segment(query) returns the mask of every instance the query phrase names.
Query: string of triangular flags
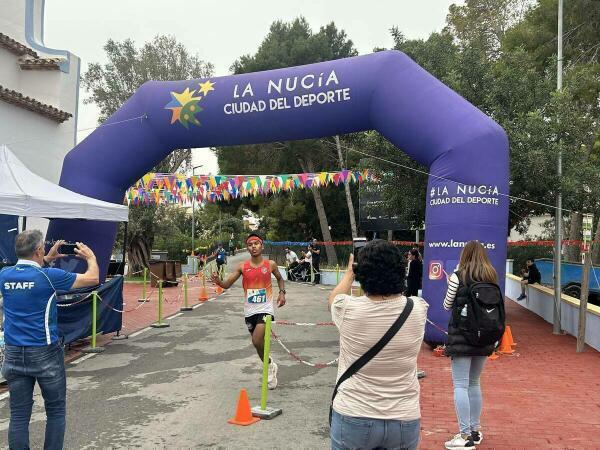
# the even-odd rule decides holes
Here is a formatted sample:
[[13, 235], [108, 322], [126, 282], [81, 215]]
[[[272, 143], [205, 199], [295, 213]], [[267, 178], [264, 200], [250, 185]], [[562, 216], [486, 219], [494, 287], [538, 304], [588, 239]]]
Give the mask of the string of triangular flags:
[[374, 172], [367, 169], [362, 170], [345, 170], [333, 172], [323, 172], [273, 175], [203, 175], [189, 176], [179, 173], [148, 173], [134, 184], [126, 193], [126, 199], [130, 205], [136, 206], [154, 204], [171, 204], [190, 205], [193, 198], [197, 203], [228, 201], [238, 198], [272, 194], [284, 191], [290, 191], [295, 189], [321, 187], [332, 185], [337, 186], [350, 183], [362, 183], [366, 181], [376, 181]]

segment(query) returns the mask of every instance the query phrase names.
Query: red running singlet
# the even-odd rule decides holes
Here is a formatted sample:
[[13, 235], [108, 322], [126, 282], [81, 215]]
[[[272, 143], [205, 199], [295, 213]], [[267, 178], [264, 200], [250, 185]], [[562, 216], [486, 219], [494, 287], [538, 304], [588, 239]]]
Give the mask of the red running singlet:
[[244, 304], [245, 317], [263, 313], [268, 314], [274, 314], [272, 282], [270, 264], [270, 260], [264, 260], [260, 267], [253, 267], [249, 261], [245, 262], [242, 269], [242, 281], [245, 297], [245, 306]]

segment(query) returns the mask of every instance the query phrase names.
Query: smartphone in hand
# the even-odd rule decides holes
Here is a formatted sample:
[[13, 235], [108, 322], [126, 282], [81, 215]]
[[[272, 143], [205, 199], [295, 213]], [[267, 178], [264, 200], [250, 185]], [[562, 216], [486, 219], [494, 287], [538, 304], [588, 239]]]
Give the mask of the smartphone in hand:
[[67, 255], [76, 255], [75, 250], [77, 247], [75, 243], [65, 243], [60, 246], [59, 252], [62, 254]]
[[353, 269], [356, 269], [358, 262], [358, 256], [360, 251], [367, 243], [367, 239], [364, 237], [353, 238], [353, 252], [354, 260]]

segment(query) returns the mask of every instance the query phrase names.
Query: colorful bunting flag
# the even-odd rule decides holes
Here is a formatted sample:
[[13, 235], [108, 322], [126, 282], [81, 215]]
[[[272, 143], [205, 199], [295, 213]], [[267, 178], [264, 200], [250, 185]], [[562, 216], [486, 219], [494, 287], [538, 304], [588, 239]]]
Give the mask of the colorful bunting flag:
[[135, 183], [127, 192], [125, 197], [129, 204], [134, 206], [154, 204], [174, 204], [189, 205], [192, 201], [204, 202], [229, 201], [236, 198], [263, 195], [268, 195], [284, 191], [289, 191], [299, 188], [324, 187], [330, 184], [337, 186], [341, 183], [362, 183], [368, 181], [377, 181], [374, 173], [368, 169], [352, 171], [346, 169], [338, 172], [327, 172], [254, 176], [246, 175], [196, 175], [189, 177], [183, 174], [148, 173]]

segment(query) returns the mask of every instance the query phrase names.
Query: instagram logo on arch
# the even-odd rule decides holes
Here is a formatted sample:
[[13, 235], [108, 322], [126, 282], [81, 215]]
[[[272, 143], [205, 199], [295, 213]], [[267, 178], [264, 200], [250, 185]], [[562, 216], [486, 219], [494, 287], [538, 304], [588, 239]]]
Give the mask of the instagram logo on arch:
[[443, 279], [444, 275], [443, 265], [442, 261], [436, 260], [432, 260], [429, 264], [429, 279], [432, 280], [438, 280]]

